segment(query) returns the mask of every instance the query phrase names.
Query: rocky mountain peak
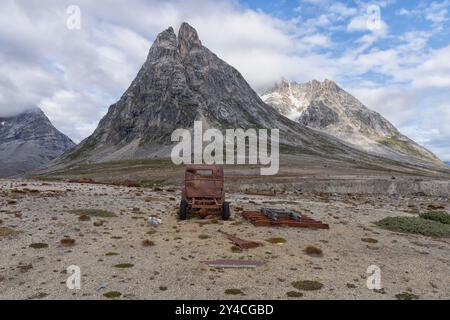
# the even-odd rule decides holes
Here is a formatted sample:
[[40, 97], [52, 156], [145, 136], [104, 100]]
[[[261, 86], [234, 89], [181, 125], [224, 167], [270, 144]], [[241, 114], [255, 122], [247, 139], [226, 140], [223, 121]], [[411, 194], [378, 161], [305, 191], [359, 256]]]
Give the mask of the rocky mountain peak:
[[70, 139], [55, 128], [41, 109], [37, 108], [32, 108], [21, 113], [15, 116], [7, 117], [0, 117], [0, 177], [22, 174], [39, 167], [60, 155], [75, 145]]
[[178, 47], [181, 57], [185, 57], [194, 48], [201, 48], [202, 44], [200, 40], [196, 30], [186, 22], [183, 22], [179, 30], [178, 37]]
[[349, 93], [344, 90], [331, 80], [326, 79], [322, 82], [315, 80], [304, 83], [288, 82], [282, 79], [281, 84], [276, 85], [262, 95], [262, 100], [271, 105], [285, 116], [306, 126], [323, 131], [365, 150], [372, 151], [383, 154], [394, 152], [405, 154], [438, 162], [436, 156], [400, 133], [389, 121], [376, 112], [369, 109]]

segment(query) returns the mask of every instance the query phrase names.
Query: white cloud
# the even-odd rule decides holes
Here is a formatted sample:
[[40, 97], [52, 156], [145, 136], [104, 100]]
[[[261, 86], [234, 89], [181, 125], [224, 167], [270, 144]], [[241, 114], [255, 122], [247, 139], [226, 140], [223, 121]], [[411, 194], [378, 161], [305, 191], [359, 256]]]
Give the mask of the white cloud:
[[[150, 46], [157, 33], [172, 25], [176, 30], [183, 21], [187, 21], [198, 30], [202, 42], [220, 57], [238, 69], [255, 89], [262, 89], [283, 77], [298, 81], [329, 78], [344, 84], [353, 93], [370, 107], [377, 110], [417, 140], [423, 141], [440, 155], [449, 155], [450, 147], [444, 138], [450, 141], [450, 134], [445, 128], [450, 120], [447, 115], [449, 97], [441, 92], [447, 92], [450, 86], [450, 46], [432, 51], [427, 50], [429, 38], [439, 33], [442, 22], [446, 21], [448, 1], [431, 3], [429, 10], [421, 9], [421, 15], [433, 22], [434, 30], [411, 30], [396, 38], [396, 44], [383, 49], [377, 48], [377, 43], [392, 36], [386, 21], [381, 20], [381, 30], [367, 29], [366, 1], [355, 1], [353, 5], [327, 0], [314, 0], [302, 1], [302, 7], [306, 2], [316, 6], [317, 18], [304, 20], [300, 17], [290, 20], [282, 20], [263, 12], [242, 8], [237, 1], [216, 1], [198, 0], [184, 1], [128, 0], [125, 11], [123, 1], [111, 0], [107, 2], [82, 0], [76, 1], [82, 12], [81, 30], [70, 31], [66, 27], [66, 9], [73, 1], [44, 0], [37, 2], [22, 2], [7, 0], [2, 2], [0, 13], [0, 60], [9, 62], [0, 65], [0, 115], [11, 115], [31, 106], [40, 106], [59, 129], [75, 140], [80, 141], [92, 132], [110, 104], [114, 103], [127, 88], [144, 62]], [[342, 51], [335, 50], [340, 44], [333, 42], [333, 34], [335, 32], [347, 32], [358, 40], [346, 43]], [[365, 77], [365, 73], [373, 73], [389, 79], [390, 87], [383, 87]], [[431, 105], [420, 97], [418, 92], [425, 97], [436, 97]], [[374, 1], [381, 7], [387, 7], [391, 1]], [[411, 14], [405, 9], [398, 12], [404, 15]], [[429, 116], [424, 110], [435, 110]], [[432, 120], [417, 119], [418, 115]], [[444, 115], [437, 117], [437, 110]]]

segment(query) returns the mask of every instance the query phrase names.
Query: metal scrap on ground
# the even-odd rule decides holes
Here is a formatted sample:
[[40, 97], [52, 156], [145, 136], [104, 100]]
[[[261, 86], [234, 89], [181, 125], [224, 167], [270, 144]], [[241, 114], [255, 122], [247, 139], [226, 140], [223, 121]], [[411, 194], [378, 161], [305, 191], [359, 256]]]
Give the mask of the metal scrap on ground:
[[286, 210], [263, 208], [263, 212], [259, 211], [243, 211], [241, 214], [244, 218], [250, 221], [253, 225], [258, 226], [280, 226], [295, 227], [315, 229], [329, 229], [329, 225], [317, 220], [311, 218], [304, 214], [299, 213], [294, 211]]
[[227, 233], [223, 231], [219, 231], [222, 233], [234, 244], [242, 249], [249, 249], [258, 247], [263, 246], [263, 244], [259, 242], [248, 240], [241, 239], [237, 237]]
[[255, 268], [264, 264], [265, 263], [261, 261], [247, 260], [228, 260], [222, 259], [224, 260], [204, 261], [209, 267], [218, 268]]

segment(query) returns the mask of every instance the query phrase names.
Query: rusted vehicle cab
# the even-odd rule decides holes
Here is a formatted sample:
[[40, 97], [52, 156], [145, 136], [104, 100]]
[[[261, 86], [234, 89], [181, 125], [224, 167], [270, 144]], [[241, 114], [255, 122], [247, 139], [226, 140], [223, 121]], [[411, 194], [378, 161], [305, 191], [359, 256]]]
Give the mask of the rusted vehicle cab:
[[224, 175], [223, 166], [217, 165], [205, 165], [187, 165], [185, 169], [184, 186], [182, 193], [182, 199], [180, 204], [179, 217], [181, 220], [185, 220], [189, 212], [196, 212], [202, 217], [215, 213], [220, 214], [223, 220], [228, 220], [230, 216], [230, 210], [229, 203], [225, 202], [224, 179]]

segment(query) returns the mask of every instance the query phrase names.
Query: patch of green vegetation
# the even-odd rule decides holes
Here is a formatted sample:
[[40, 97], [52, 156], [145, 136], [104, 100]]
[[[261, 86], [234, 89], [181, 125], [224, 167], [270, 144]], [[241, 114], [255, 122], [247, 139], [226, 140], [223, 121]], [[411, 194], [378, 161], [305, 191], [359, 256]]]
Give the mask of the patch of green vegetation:
[[74, 209], [69, 212], [80, 216], [85, 215], [83, 216], [97, 217], [101, 217], [105, 218], [116, 217], [116, 214], [109, 211], [97, 209]]
[[417, 149], [412, 146], [405, 141], [400, 140], [394, 137], [388, 137], [378, 142], [392, 149], [408, 154], [415, 156], [422, 157], [424, 157], [435, 160], [434, 159], [426, 154], [422, 153]]
[[450, 224], [450, 214], [446, 213], [448, 212], [440, 211], [431, 211], [426, 213], [420, 214], [420, 216], [421, 218], [434, 221], [439, 222], [443, 224]]
[[391, 231], [403, 233], [418, 234], [426, 236], [435, 237], [439, 237], [450, 238], [450, 225], [445, 224], [431, 220], [425, 219], [418, 217], [389, 217], [376, 222], [375, 224], [380, 227]]
[[408, 292], [405, 292], [401, 293], [394, 296], [399, 300], [418, 300], [420, 297], [414, 294]]
[[208, 239], [211, 237], [209, 235], [201, 234], [197, 237], [199, 237], [199, 239]]
[[231, 247], [231, 251], [234, 253], [241, 253], [243, 250], [238, 246], [235, 245]]
[[297, 298], [302, 297], [303, 297], [303, 293], [302, 292], [294, 291], [290, 291], [285, 294], [289, 297]]
[[319, 290], [323, 288], [323, 284], [317, 281], [305, 280], [301, 280], [303, 281], [296, 281], [291, 283], [292, 286], [298, 290], [311, 291]]
[[307, 246], [304, 251], [307, 255], [315, 257], [322, 257], [323, 255], [323, 253], [321, 249], [317, 247], [311, 246]]
[[107, 256], [115, 256], [120, 255], [118, 253], [114, 252], [108, 252], [104, 255]]
[[23, 232], [21, 231], [20, 231], [5, 227], [0, 227], [0, 237], [16, 236], [17, 235]]
[[378, 241], [378, 240], [371, 238], [361, 238], [361, 241], [368, 243], [374, 244], [379, 242]]
[[46, 243], [33, 243], [28, 246], [34, 249], [37, 249], [48, 248], [48, 244]]
[[113, 266], [116, 268], [122, 269], [129, 268], [130, 268], [134, 266], [134, 264], [126, 263], [120, 263], [122, 264], [117, 264]]
[[109, 299], [112, 299], [121, 297], [122, 294], [120, 292], [114, 291], [109, 291], [111, 292], [107, 292], [103, 294], [103, 296]]
[[274, 237], [272, 238], [267, 239], [264, 241], [266, 241], [273, 244], [283, 244], [287, 242], [287, 240], [281, 237]]
[[228, 295], [244, 295], [243, 291], [239, 289], [233, 288], [229, 289], [226, 289], [224, 293]]

